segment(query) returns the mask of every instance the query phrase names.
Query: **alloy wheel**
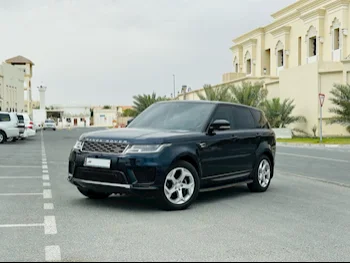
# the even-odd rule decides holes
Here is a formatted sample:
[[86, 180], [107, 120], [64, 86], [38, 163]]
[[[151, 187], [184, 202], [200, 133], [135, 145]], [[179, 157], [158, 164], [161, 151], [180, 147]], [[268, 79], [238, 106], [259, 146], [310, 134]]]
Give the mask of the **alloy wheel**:
[[191, 172], [187, 169], [178, 167], [179, 168], [175, 168], [169, 172], [165, 180], [164, 187], [164, 191], [165, 195], [169, 202], [175, 205], [182, 205], [188, 202], [192, 197], [194, 193], [195, 189], [195, 182], [194, 177]]

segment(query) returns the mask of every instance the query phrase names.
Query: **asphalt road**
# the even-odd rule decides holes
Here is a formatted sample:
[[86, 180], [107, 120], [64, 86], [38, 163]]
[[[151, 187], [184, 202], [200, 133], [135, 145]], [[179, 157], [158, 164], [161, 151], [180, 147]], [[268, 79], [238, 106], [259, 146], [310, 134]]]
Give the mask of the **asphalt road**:
[[94, 201], [86, 199], [71, 185], [67, 182], [67, 160], [69, 152], [79, 135], [87, 130], [49, 131], [43, 132], [43, 141], [40, 133], [33, 139], [0, 145], [0, 261], [94, 261], [305, 261], [350, 261], [350, 150], [333, 149], [329, 150], [286, 147], [278, 147], [277, 172], [268, 192], [261, 194], [251, 194], [245, 186], [214, 192], [201, 194], [198, 200], [189, 210], [178, 212], [164, 212], [156, 208], [151, 200], [144, 200], [128, 197], [114, 197], [104, 201]]

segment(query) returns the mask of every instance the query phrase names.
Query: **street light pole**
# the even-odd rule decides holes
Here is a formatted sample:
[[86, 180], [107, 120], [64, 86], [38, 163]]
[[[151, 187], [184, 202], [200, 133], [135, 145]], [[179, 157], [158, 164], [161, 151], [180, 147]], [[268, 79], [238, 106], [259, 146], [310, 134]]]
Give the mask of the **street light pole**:
[[176, 95], [176, 90], [175, 92], [176, 87], [176, 83], [175, 74], [173, 74], [173, 87], [174, 91], [173, 95], [174, 93], [174, 99]]

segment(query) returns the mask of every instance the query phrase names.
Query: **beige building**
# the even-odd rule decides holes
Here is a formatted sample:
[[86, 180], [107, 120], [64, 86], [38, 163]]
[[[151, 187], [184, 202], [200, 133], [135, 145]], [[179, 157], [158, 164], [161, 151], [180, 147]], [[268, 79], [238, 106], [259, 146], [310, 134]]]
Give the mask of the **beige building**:
[[24, 111], [30, 114], [31, 116], [33, 108], [32, 101], [32, 87], [31, 80], [33, 76], [33, 69], [34, 63], [30, 60], [26, 58], [21, 56], [16, 56], [18, 57], [11, 58], [7, 60], [6, 59], [6, 63], [13, 65], [13, 66], [18, 68], [23, 71], [25, 77], [24, 78]]
[[[297, 124], [297, 127], [311, 133], [313, 126], [319, 123], [320, 110], [318, 93], [324, 93], [326, 98], [323, 110], [323, 116], [325, 120], [331, 116], [328, 110], [333, 106], [329, 100], [334, 83], [345, 84], [349, 82], [350, 74], [350, 38], [349, 34], [350, 12], [350, 0], [300, 0], [271, 15], [275, 19], [271, 24], [256, 29], [234, 39], [234, 44], [231, 48], [232, 52], [232, 72], [223, 75], [223, 83], [240, 83], [244, 81], [264, 81], [265, 85], [269, 92], [269, 98], [278, 97], [282, 99], [289, 98], [295, 100], [296, 107], [293, 114], [298, 115], [303, 115], [308, 119], [308, 124]], [[343, 135], [348, 134], [343, 126], [337, 125], [328, 125], [323, 121], [323, 135]], [[179, 99], [199, 99], [195, 91], [180, 95]]]
[[9, 64], [3, 63], [0, 67], [0, 111], [15, 112], [24, 112], [24, 87], [25, 75], [23, 71]]

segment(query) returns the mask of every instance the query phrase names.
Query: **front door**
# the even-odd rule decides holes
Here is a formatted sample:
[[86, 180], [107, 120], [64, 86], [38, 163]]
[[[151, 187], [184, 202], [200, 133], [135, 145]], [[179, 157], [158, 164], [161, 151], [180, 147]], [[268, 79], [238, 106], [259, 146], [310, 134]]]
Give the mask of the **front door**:
[[257, 146], [257, 138], [253, 116], [248, 108], [244, 107], [227, 105], [219, 105], [212, 120], [213, 121], [217, 119], [224, 119], [230, 122], [231, 130], [219, 131], [213, 136], [208, 135], [205, 142], [203, 142], [201, 152], [201, 157], [203, 173], [203, 177], [221, 177], [234, 178], [242, 176], [249, 176], [252, 170]]
[[78, 125], [78, 121], [75, 117], [74, 122], [74, 126], [77, 126]]

